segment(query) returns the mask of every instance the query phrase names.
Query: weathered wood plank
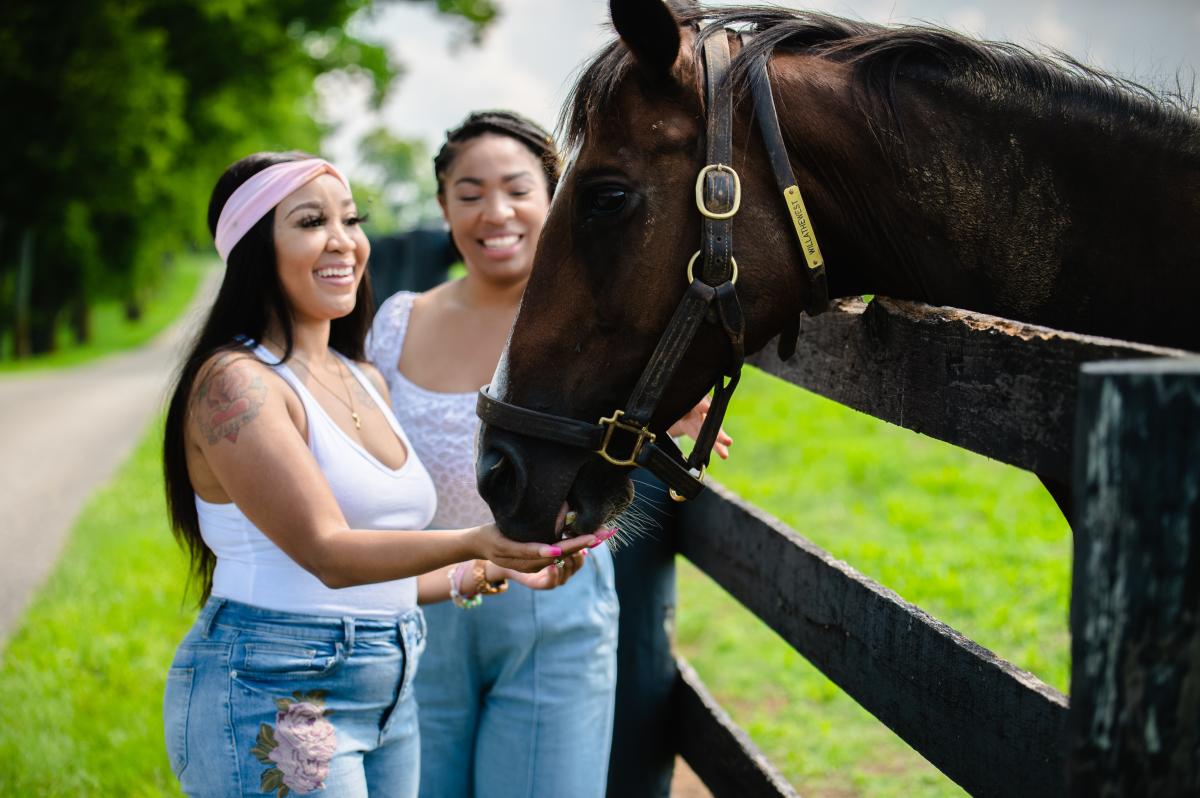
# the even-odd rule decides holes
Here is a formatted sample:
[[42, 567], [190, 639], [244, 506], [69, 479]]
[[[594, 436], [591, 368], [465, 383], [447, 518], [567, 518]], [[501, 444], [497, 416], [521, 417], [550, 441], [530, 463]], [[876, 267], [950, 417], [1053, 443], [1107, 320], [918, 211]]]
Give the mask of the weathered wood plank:
[[1029, 674], [1016, 668], [802, 538], [781, 523], [714, 484], [698, 498], [681, 506], [678, 524], [680, 551], [768, 624], [847, 693], [957, 783], [975, 796], [1061, 796], [1064, 790], [1066, 697]]
[[1016, 466], [1070, 484], [1078, 367], [1085, 362], [1126, 358], [1188, 356], [1187, 352], [1052, 330], [952, 308], [936, 307], [878, 297], [867, 306], [859, 300], [844, 300], [818, 318], [803, 317], [796, 355], [781, 362], [773, 344], [749, 359], [751, 363], [786, 380], [870, 415]]
[[701, 679], [685, 660], [677, 659], [678, 673], [675, 686], [672, 717], [679, 752], [716, 798], [797, 798], [796, 792], [708, 692]]
[[1071, 617], [1073, 670], [1070, 727], [1070, 795], [1077, 798], [1200, 796], [1200, 358], [1189, 361], [1146, 361], [1085, 366], [1081, 382], [1075, 487], [1077, 514]]

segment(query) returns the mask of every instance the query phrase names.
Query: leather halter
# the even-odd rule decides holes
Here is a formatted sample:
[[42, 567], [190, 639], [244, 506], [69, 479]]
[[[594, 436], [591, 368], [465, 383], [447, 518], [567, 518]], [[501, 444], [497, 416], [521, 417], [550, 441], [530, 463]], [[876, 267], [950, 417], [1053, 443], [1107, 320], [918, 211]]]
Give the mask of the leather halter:
[[[735, 286], [739, 272], [732, 251], [732, 220], [741, 205], [741, 184], [732, 166], [732, 97], [729, 76], [730, 56], [726, 30], [718, 30], [703, 39], [707, 117], [707, 162], [696, 178], [696, 205], [703, 218], [701, 247], [687, 264], [689, 285], [624, 407], [595, 424], [519, 407], [490, 396], [487, 385], [478, 393], [477, 414], [484, 423], [523, 435], [590, 450], [614, 466], [646, 468], [666, 483], [677, 502], [696, 497], [703, 489], [703, 479], [720, 426], [740, 376], [744, 360], [744, 319]], [[702, 323], [717, 324], [729, 340], [731, 355], [726, 368], [714, 379], [712, 403], [690, 455], [685, 458], [668, 435], [659, 437], [648, 428], [651, 417]], [[813, 315], [826, 309], [828, 298], [823, 261], [791, 167], [779, 125], [765, 60], [760, 70], [752, 70], [750, 81], [758, 123], [779, 188], [783, 193], [806, 264], [811, 298], [803, 310]]]

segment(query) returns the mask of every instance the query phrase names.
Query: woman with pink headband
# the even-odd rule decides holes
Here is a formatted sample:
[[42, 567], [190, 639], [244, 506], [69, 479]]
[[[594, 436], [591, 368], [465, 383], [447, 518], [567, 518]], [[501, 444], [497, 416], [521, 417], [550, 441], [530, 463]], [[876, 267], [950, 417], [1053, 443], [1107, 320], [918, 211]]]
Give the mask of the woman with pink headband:
[[463, 605], [505, 588], [509, 577], [535, 588], [553, 588], [570, 578], [599, 537], [587, 533], [553, 546], [509, 541], [491, 524], [449, 531], [423, 531], [435, 513], [435, 488], [390, 409], [386, 385], [362, 355], [372, 302], [364, 271], [369, 250], [346, 178], [328, 162], [302, 154], [260, 153], [236, 162], [222, 175], [212, 194], [207, 218], [227, 272], [202, 330], [183, 363], [167, 412], [163, 466], [174, 534], [188, 550], [203, 603], [198, 619], [179, 647], [169, 672], [164, 702], [165, 737], [171, 766], [187, 795], [206, 796], [307, 794], [416, 796], [419, 771], [416, 714], [411, 687], [425, 635], [419, 604], [450, 599]]

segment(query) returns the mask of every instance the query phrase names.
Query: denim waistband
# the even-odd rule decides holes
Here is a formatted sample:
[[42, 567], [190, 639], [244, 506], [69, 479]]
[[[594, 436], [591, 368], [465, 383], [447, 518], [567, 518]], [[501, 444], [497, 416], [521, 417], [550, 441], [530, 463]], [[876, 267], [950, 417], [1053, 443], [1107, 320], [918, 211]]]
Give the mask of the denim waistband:
[[373, 639], [386, 638], [398, 639], [406, 632], [424, 637], [425, 623], [421, 609], [416, 607], [391, 619], [342, 617], [301, 614], [263, 608], [219, 597], [210, 597], [201, 611], [197, 621], [203, 637], [207, 638], [215, 626], [247, 631], [260, 631], [276, 635], [303, 639], [353, 643], [355, 639], [369, 638]]

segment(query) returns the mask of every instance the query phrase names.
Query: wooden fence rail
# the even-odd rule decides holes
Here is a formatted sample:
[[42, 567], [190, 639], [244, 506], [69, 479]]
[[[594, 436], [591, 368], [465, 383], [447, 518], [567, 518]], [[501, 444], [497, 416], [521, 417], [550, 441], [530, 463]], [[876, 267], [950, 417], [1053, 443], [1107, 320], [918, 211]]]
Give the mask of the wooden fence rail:
[[680, 508], [680, 551], [850, 695], [932, 763], [975, 796], [1060, 796], [1063, 788], [1066, 697], [1028, 673], [1021, 671], [810, 543], [766, 514], [717, 485]]
[[[1075, 500], [1076, 559], [1071, 613], [1074, 711], [1067, 697], [958, 633], [718, 486], [679, 508], [663, 550], [675, 546], [843, 689], [970, 794], [980, 796], [1200, 795], [1200, 501], [1200, 359], [1187, 352], [1056, 331], [964, 311], [878, 298], [871, 302], [845, 301], [819, 319], [803, 319], [796, 355], [782, 363], [771, 346], [750, 361], [770, 373], [865, 413], [1039, 474], [1061, 502]], [[674, 745], [717, 796], [793, 796], [792, 790], [706, 691], [696, 674], [682, 661], [673, 670], [673, 698], [666, 702], [659, 684], [657, 710], [673, 718]], [[641, 613], [637, 631], [625, 629], [625, 612], [638, 613], [638, 593], [622, 593], [622, 639], [633, 633], [661, 675], [670, 661], [669, 618], [673, 597], [659, 589], [653, 613]], [[632, 791], [610, 780], [610, 795], [660, 795], [659, 788]], [[1084, 363], [1167, 357], [1159, 366], [1146, 361], [1089, 366], [1079, 380]], [[1120, 404], [1124, 395], [1138, 413], [1123, 425]], [[655, 574], [671, 569], [659, 551]], [[650, 704], [635, 702], [644, 715]]]
[[749, 360], [764, 371], [869, 415], [1035, 473], [1070, 483], [1079, 367], [1088, 361], [1187, 356], [1187, 352], [1059, 331], [965, 311], [879, 297], [867, 305], [859, 300], [844, 300], [818, 318], [803, 317], [796, 355], [782, 362], [771, 345]]
[[709, 693], [696, 673], [686, 662], [679, 660], [671, 709], [675, 738], [679, 752], [709, 789], [718, 795], [735, 795], [741, 798], [797, 798], [797, 793], [760, 752], [750, 739], [732, 720]]

